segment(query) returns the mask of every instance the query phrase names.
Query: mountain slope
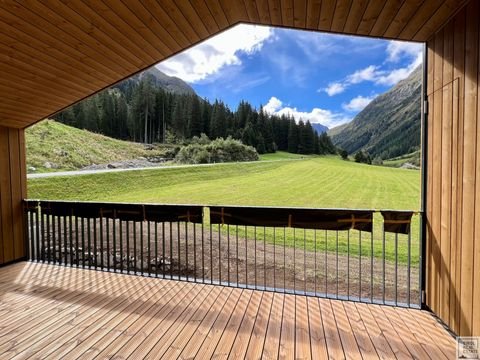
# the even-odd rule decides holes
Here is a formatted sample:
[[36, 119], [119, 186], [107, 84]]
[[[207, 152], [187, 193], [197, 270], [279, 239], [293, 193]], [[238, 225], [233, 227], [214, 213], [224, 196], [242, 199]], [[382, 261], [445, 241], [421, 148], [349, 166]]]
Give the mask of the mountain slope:
[[325, 132], [328, 132], [328, 127], [323, 125], [319, 123], [313, 123], [311, 124], [313, 128], [313, 129], [317, 131], [318, 134], [321, 134]]
[[376, 98], [349, 123], [328, 131], [334, 144], [351, 154], [361, 150], [367, 151], [373, 157], [379, 156], [384, 159], [388, 159], [412, 152], [418, 149], [420, 145], [420, 130], [422, 71], [420, 66], [406, 79], [401, 81], [390, 90]]
[[176, 77], [166, 75], [166, 74], [159, 70], [155, 66], [139, 74], [140, 79], [143, 76], [149, 75], [153, 76], [156, 85], [166, 91], [171, 92], [178, 94], [195, 95], [195, 92], [191, 86], [181, 79]]

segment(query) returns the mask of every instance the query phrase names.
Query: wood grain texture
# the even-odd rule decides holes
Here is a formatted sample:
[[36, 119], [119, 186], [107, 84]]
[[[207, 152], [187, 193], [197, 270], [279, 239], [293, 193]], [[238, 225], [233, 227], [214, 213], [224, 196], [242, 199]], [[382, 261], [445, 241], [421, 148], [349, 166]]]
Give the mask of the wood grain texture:
[[26, 257], [26, 250], [24, 244], [24, 231], [23, 200], [26, 196], [25, 177], [26, 172], [25, 163], [25, 154], [24, 131], [0, 126], [0, 265], [24, 258]]
[[438, 359], [448, 358], [455, 352], [455, 341], [429, 313], [424, 311], [276, 293], [236, 289], [226, 287], [165, 280], [36, 263], [23, 262], [0, 268], [0, 313], [2, 317], [0, 344], [1, 359], [22, 358], [73, 358], [77, 359], [110, 358], [154, 359], [161, 358], [210, 358], [215, 355], [224, 358], [275, 359], [284, 357], [290, 359], [340, 359], [345, 358], [384, 359], [414, 355], [424, 359], [426, 352]]
[[[454, 18], [428, 41], [428, 69], [427, 90], [429, 94], [430, 110], [428, 121], [428, 135], [429, 143], [428, 152], [427, 223], [429, 227], [427, 243], [427, 305], [457, 334], [467, 336], [478, 336], [480, 332], [478, 321], [480, 310], [480, 304], [477, 300], [480, 295], [478, 255], [480, 238], [478, 224], [480, 205], [478, 193], [480, 176], [479, 171], [479, 84], [480, 34], [479, 23], [475, 19], [480, 10], [478, 1], [470, 1], [464, 10], [460, 11]], [[444, 11], [447, 4], [438, 9], [438, 13]]]

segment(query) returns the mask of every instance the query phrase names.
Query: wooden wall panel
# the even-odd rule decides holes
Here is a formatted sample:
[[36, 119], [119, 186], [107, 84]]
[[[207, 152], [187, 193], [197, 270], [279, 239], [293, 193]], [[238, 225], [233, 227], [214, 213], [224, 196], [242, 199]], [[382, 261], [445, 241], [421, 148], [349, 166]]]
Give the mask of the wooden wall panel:
[[24, 131], [0, 126], [0, 265], [6, 264], [16, 260], [25, 258], [26, 254], [24, 235], [24, 221], [22, 200], [26, 197], [26, 181], [25, 148]]
[[479, 67], [480, 51], [480, 28], [478, 20], [480, 6], [478, 1], [472, 0], [446, 26], [427, 42], [428, 51], [427, 94], [429, 103], [428, 130], [427, 232], [427, 276], [426, 303], [435, 313], [459, 335], [480, 335], [480, 146]]

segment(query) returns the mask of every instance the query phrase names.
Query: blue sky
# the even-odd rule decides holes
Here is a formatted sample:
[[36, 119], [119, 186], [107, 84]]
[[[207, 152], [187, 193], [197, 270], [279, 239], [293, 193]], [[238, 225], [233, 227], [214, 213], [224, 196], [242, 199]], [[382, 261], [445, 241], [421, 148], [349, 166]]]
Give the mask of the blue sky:
[[297, 120], [302, 119], [321, 123], [331, 128], [349, 121], [377, 95], [383, 93], [399, 81], [407, 77], [422, 61], [423, 45], [411, 43], [274, 28], [241, 24], [157, 65], [159, 69], [169, 75], [181, 78], [190, 84], [200, 96], [210, 100], [221, 99], [233, 110], [243, 98], [258, 108], [262, 104], [269, 113], [291, 113]]

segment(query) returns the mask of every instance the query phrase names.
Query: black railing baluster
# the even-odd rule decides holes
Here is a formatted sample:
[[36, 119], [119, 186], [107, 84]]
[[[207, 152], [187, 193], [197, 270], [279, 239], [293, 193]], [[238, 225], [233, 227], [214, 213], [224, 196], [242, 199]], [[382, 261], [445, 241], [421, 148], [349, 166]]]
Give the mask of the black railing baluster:
[[227, 225], [227, 270], [227, 281], [229, 287], [230, 285], [230, 228], [228, 224]]
[[104, 244], [103, 229], [104, 231], [103, 224], [103, 215], [101, 215], [99, 219], [99, 223], [100, 227], [99, 231], [100, 237], [100, 268], [102, 268], [102, 270], [105, 266], [104, 261]]
[[336, 234], [336, 298], [338, 298], [339, 294], [339, 233], [337, 229]]
[[178, 265], [177, 270], [178, 268], [178, 273], [177, 277], [179, 281], [180, 280], [181, 274], [181, 247], [180, 228], [180, 224], [181, 223], [177, 222], [177, 251], [178, 261]]
[[155, 250], [155, 277], [158, 277], [158, 256], [159, 258], [158, 249], [158, 223], [156, 220], [154, 223], [155, 228], [154, 232], [155, 236], [155, 241], [154, 246]]
[[411, 234], [409, 231], [407, 241], [407, 252], [408, 250], [407, 257], [407, 303], [410, 308], [411, 304], [411, 293], [410, 295], [411, 287]]
[[[263, 269], [264, 271], [264, 290], [267, 286], [267, 282], [266, 265], [266, 254], [267, 250], [266, 245], [266, 229], [264, 225], [263, 230], [264, 237], [263, 235], [264, 255]], [[275, 229], [274, 230], [275, 232]]]
[[273, 229], [273, 263], [274, 261], [273, 268], [273, 287], [275, 291], [277, 289], [276, 284], [276, 250], [277, 246], [276, 241], [276, 233], [277, 229], [275, 226]]
[[196, 228], [197, 230], [197, 225], [194, 221], [193, 226], [193, 248], [194, 256], [193, 254], [194, 266], [193, 264], [194, 270], [194, 282], [197, 282], [197, 244], [196, 239], [197, 235]]
[[40, 222], [40, 217], [41, 217], [40, 213], [41, 209], [39, 205], [35, 213], [35, 222], [36, 226], [35, 230], [35, 234], [37, 245], [37, 261], [41, 261], [41, 254], [43, 246], [43, 240], [42, 242], [42, 246], [40, 246], [41, 239], [40, 238], [40, 233], [42, 224]]
[[362, 296], [362, 231], [359, 231], [359, 298], [361, 302]]
[[150, 277], [151, 275], [151, 232], [151, 226], [150, 221], [147, 221], [147, 253], [148, 251], [147, 260], [147, 272]]
[[328, 232], [329, 231], [325, 230], [325, 249], [324, 253], [325, 259], [324, 257], [325, 265], [325, 294], [328, 294], [328, 250]]
[[285, 293], [287, 287], [286, 284], [286, 227], [284, 227], [283, 242], [283, 289]]
[[188, 221], [186, 221], [185, 224], [185, 258], [186, 276], [188, 282], [189, 280], [189, 271], [188, 252]]
[[371, 249], [370, 256], [370, 270], [371, 274], [370, 281], [370, 300], [373, 304], [373, 297], [374, 281], [373, 264], [374, 266], [373, 255], [373, 228], [371, 234], [370, 232], [371, 240], [371, 246], [370, 251]]
[[170, 246], [170, 279], [173, 279], [173, 235], [172, 222], [169, 222], [169, 228]]
[[247, 232], [247, 226], [245, 226], [244, 240], [245, 242], [245, 284], [248, 288], [248, 250], [247, 237], [248, 239]]
[[123, 242], [123, 222], [120, 218], [119, 223], [119, 249], [120, 257], [119, 255], [120, 267], [120, 272], [123, 273], [124, 271], [124, 261]]
[[218, 279], [219, 283], [222, 283], [222, 270], [221, 272], [222, 266], [222, 261], [221, 242], [221, 231], [220, 224], [218, 224], [218, 257], [219, 269], [218, 271], [219, 277]]
[[92, 266], [92, 257], [91, 238], [91, 223], [90, 218], [87, 218], [87, 232], [88, 250], [88, 265], [90, 269]]
[[350, 230], [351, 229], [347, 230], [347, 299], [350, 299]]
[[383, 239], [382, 250], [382, 257], [383, 267], [382, 271], [383, 281], [383, 295], [382, 293], [383, 300], [383, 304], [385, 304], [386, 294], [386, 284], [385, 286], [386, 280], [386, 236], [385, 229], [383, 223], [382, 224]]
[[106, 231], [106, 246], [107, 264], [107, 269], [110, 270], [111, 268], [111, 264], [110, 241], [110, 220], [108, 217], [105, 219]]
[[165, 222], [162, 222], [162, 276], [164, 280], [165, 278], [166, 273], [165, 269], [166, 257], [165, 259], [166, 253], [165, 232]]
[[303, 273], [304, 279], [304, 291], [306, 294], [307, 290], [307, 279], [306, 262], [306, 229], [304, 229], [304, 260], [303, 258], [304, 264], [304, 275]]
[[98, 256], [97, 237], [97, 218], [93, 218], [92, 220], [93, 226], [93, 251], [94, 267], [97, 268], [98, 266]]
[[399, 234], [395, 233], [395, 305], [398, 305], [398, 235]]
[[[140, 273], [144, 274], [144, 237], [143, 226], [144, 222], [142, 220], [140, 223]], [[138, 271], [138, 260], [136, 257], [135, 264], [135, 270]], [[136, 242], [135, 244], [135, 249], [136, 247]]]
[[210, 283], [213, 284], [213, 247], [212, 242], [213, 244], [212, 236], [213, 238], [212, 231], [212, 224], [210, 221], [210, 227], [209, 225], [210, 233], [209, 237], [210, 249]]
[[296, 235], [295, 228], [293, 228], [293, 290], [295, 294], [296, 290]]
[[[205, 267], [204, 248], [204, 220], [202, 220], [201, 229], [201, 241], [202, 259], [202, 283], [205, 283]], [[204, 211], [205, 213], [205, 208]]]
[[257, 289], [257, 246], [256, 248], [257, 242], [257, 236], [256, 225], [254, 228], [254, 285], [255, 283], [254, 288]]
[[129, 273], [131, 268], [130, 261], [130, 223], [127, 219], [126, 224], [126, 235], [125, 233], [126, 239], [126, 272]]
[[238, 229], [238, 225], [236, 225], [236, 283], [237, 285], [240, 283], [239, 280], [239, 246]]
[[314, 294], [317, 294], [317, 232], [315, 228], [314, 233]]

